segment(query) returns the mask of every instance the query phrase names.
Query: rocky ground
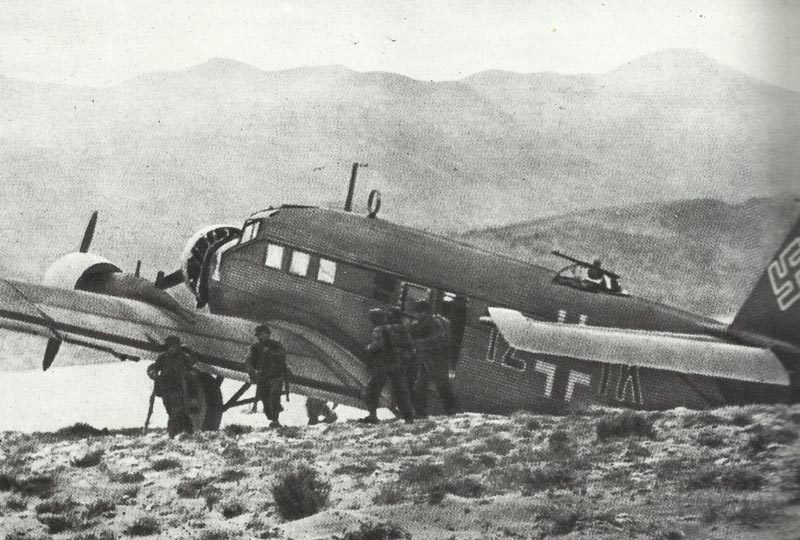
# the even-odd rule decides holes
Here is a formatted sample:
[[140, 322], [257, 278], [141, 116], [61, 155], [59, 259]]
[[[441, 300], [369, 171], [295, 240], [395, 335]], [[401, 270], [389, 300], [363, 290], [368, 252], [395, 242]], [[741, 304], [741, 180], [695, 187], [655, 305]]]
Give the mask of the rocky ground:
[[134, 430], [104, 431], [80, 424], [53, 433], [25, 434], [9, 431], [0, 435], [0, 534], [11, 540], [49, 537], [76, 540], [147, 537], [213, 540], [243, 538], [337, 538], [350, 540], [392, 538], [628, 538], [795, 539], [800, 537], [800, 406], [749, 406], [702, 412], [679, 410], [636, 414], [600, 409], [563, 417], [518, 414], [508, 417], [467, 414], [415, 422], [410, 426], [394, 421], [368, 427], [353, 422], [272, 430], [230, 424], [222, 431], [171, 440], [159, 429], [143, 435]]

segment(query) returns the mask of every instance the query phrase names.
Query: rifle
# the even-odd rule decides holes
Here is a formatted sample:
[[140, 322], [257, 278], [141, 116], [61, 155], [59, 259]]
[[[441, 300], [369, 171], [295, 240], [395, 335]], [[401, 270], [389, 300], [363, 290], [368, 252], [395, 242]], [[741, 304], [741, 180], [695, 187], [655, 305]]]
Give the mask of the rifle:
[[153, 391], [152, 391], [149, 399], [149, 403], [148, 410], [145, 423], [141, 433], [145, 434], [147, 430], [154, 410], [154, 406], [156, 395], [156, 384], [154, 383]]

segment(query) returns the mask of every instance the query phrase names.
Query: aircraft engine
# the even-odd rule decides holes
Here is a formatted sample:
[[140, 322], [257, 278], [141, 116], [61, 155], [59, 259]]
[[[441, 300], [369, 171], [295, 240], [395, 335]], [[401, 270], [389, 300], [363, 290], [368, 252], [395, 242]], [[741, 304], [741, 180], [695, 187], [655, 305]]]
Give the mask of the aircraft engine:
[[197, 299], [198, 307], [202, 307], [207, 302], [207, 280], [214, 257], [221, 246], [239, 237], [241, 233], [241, 229], [235, 226], [226, 224], [218, 224], [204, 227], [189, 238], [181, 254], [181, 268], [180, 273], [184, 283]]
[[46, 271], [43, 278], [43, 285], [69, 289], [83, 289], [82, 284], [88, 281], [93, 281], [104, 275], [122, 272], [120, 268], [103, 257], [92, 253], [74, 252], [63, 256], [53, 263]]
[[174, 298], [164, 291], [156, 288], [151, 282], [135, 274], [125, 273], [117, 266], [101, 256], [91, 253], [74, 252], [63, 256], [50, 266], [45, 273], [43, 280], [44, 285], [55, 287], [80, 290], [89, 292], [138, 300], [167, 309], [175, 313], [183, 313], [185, 310]]

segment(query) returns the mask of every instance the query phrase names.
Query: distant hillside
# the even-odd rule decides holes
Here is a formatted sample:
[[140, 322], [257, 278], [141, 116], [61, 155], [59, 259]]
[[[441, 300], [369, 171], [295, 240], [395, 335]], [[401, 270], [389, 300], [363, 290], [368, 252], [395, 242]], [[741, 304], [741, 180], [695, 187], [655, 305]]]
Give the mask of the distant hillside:
[[0, 140], [0, 181], [5, 187], [0, 216], [6, 266], [17, 276], [40, 276], [49, 261], [75, 246], [92, 208], [102, 211], [95, 249], [130, 268], [142, 257], [146, 274], [172, 265], [186, 237], [203, 224], [241, 218], [254, 210], [286, 202], [322, 204], [343, 199], [351, 161], [370, 163], [360, 174], [357, 199], [362, 202], [370, 187], [383, 190], [385, 218], [434, 230], [461, 231], [603, 206], [690, 197], [711, 197], [729, 202], [800, 191], [797, 175], [800, 165], [796, 142], [800, 126], [800, 94], [770, 86], [693, 51], [671, 50], [644, 57], [605, 74], [573, 76], [487, 72], [455, 82], [425, 82], [389, 73], [359, 73], [337, 66], [268, 72], [221, 58], [182, 71], [150, 73], [110, 88], [70, 87], [0, 78], [2, 136]]
[[472, 243], [555, 269], [565, 266], [567, 262], [549, 253], [555, 249], [585, 260], [600, 258], [605, 266], [623, 275], [625, 288], [635, 294], [708, 315], [731, 316], [737, 311], [788, 231], [800, 214], [800, 198], [755, 198], [733, 205], [711, 199], [699, 199], [603, 208], [464, 233], [461, 238]]

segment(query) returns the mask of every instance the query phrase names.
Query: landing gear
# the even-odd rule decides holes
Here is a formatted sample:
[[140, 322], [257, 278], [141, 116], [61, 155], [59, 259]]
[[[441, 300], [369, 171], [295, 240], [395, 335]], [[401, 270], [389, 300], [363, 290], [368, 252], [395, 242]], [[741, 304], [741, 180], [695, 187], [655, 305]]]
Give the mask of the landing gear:
[[216, 379], [205, 373], [195, 373], [195, 380], [196, 384], [192, 384], [192, 406], [190, 409], [190, 417], [194, 431], [210, 431], [219, 429], [224, 409], [220, 387], [221, 379]]

